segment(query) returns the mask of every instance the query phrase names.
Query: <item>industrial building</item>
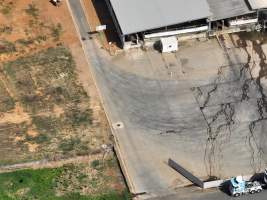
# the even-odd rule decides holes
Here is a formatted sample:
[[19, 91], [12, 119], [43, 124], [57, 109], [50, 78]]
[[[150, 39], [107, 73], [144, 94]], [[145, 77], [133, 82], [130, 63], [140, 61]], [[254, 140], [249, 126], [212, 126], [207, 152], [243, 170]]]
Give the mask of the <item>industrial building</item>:
[[123, 49], [142, 45], [146, 41], [159, 39], [160, 37], [175, 36], [179, 38], [187, 36], [195, 37], [212, 36], [216, 35], [219, 32], [233, 32], [259, 30], [263, 27], [263, 22], [261, 12], [264, 12], [267, 7], [267, 0], [183, 0], [112, 0], [105, 0], [108, 6], [119, 36], [122, 44]]

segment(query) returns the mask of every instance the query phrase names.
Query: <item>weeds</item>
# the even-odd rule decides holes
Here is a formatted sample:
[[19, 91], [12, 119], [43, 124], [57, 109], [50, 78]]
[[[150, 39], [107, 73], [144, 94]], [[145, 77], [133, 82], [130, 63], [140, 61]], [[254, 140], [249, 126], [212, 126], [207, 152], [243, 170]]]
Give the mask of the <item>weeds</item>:
[[32, 17], [37, 18], [39, 15], [39, 10], [36, 6], [35, 4], [29, 4], [27, 9], [25, 9], [25, 12], [29, 15], [34, 16]]
[[0, 33], [9, 34], [11, 34], [13, 30], [14, 29], [10, 26], [3, 25], [5, 26], [0, 26]]
[[40, 134], [35, 137], [29, 136], [27, 133], [25, 140], [31, 142], [36, 142], [38, 144], [43, 144], [50, 141], [50, 138], [45, 134]]
[[16, 49], [15, 45], [11, 42], [4, 40], [0, 40], [0, 54], [9, 53], [15, 52], [16, 50]]
[[27, 46], [34, 43], [34, 40], [30, 38], [28, 39], [19, 39], [15, 42], [20, 44], [26, 46]]
[[66, 111], [66, 123], [71, 124], [71, 126], [75, 127], [83, 125], [84, 126], [93, 124], [92, 123], [92, 111], [91, 109], [87, 109], [83, 110], [77, 107], [77, 104], [70, 109]]
[[[22, 145], [27, 142], [34, 143], [39, 145], [38, 149], [46, 152], [46, 155], [41, 155], [40, 151], [31, 152], [31, 156], [40, 158], [45, 156], [49, 157], [53, 154], [64, 154], [64, 157], [79, 155], [88, 155], [93, 151], [91, 138], [88, 133], [93, 122], [93, 114], [90, 108], [90, 99], [87, 95], [82, 86], [77, 83], [77, 76], [75, 72], [75, 64], [69, 51], [62, 47], [51, 48], [33, 55], [25, 57], [3, 64], [3, 72], [13, 93], [18, 104], [23, 106], [23, 111], [28, 113], [31, 119], [30, 128], [36, 130], [37, 135], [33, 136], [26, 134], [20, 138], [18, 142]], [[9, 96], [4, 92], [0, 92], [0, 105], [2, 100]], [[9, 101], [2, 101], [3, 107], [7, 107], [6, 105]], [[30, 43], [22, 41], [16, 41], [26, 45]], [[14, 104], [10, 102], [10, 109]], [[42, 40], [46, 38], [42, 37], [38, 38]], [[24, 151], [19, 154], [23, 156]], [[4, 98], [1, 98], [2, 93]]]
[[100, 163], [100, 161], [99, 160], [95, 160], [91, 162], [91, 167], [95, 169], [97, 169], [99, 167]]
[[4, 84], [3, 86], [2, 81], [0, 81], [0, 112], [6, 112], [13, 109], [15, 106], [15, 102], [14, 100], [9, 94], [6, 90]]
[[36, 126], [38, 131], [44, 134], [55, 135], [56, 135], [59, 124], [59, 120], [50, 116], [33, 116], [32, 119], [32, 123]]
[[59, 149], [60, 149], [64, 152], [62, 153], [66, 153], [74, 150], [76, 146], [78, 146], [81, 142], [82, 141], [78, 138], [71, 138], [69, 139], [63, 140], [61, 144], [59, 145]]
[[54, 41], [58, 41], [59, 40], [61, 35], [63, 31], [62, 25], [59, 23], [56, 25], [52, 25], [50, 29], [51, 29], [51, 35], [54, 39]]
[[10, 14], [12, 10], [13, 2], [8, 2], [8, 3], [3, 0], [1, 0], [0, 3], [0, 13], [2, 13], [4, 15], [9, 15]]
[[16, 43], [20, 44], [24, 46], [28, 46], [35, 43], [35, 41], [39, 43], [40, 43], [47, 40], [47, 37], [44, 35], [40, 35], [34, 38], [28, 37], [30, 38], [24, 39], [20, 39], [16, 40]]

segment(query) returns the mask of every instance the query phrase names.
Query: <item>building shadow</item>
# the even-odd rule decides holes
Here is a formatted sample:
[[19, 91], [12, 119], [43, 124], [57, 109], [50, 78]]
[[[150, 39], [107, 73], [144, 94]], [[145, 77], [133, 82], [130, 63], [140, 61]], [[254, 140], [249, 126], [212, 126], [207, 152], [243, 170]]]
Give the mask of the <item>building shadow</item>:
[[153, 45], [153, 49], [160, 53], [161, 53], [162, 48], [161, 43], [160, 41], [156, 41]]
[[108, 43], [111, 42], [117, 46], [120, 47], [121, 44], [120, 41], [116, 28], [109, 10], [105, 0], [92, 0], [93, 5], [97, 15], [101, 24], [102, 25], [106, 25], [107, 27], [108, 28], [104, 31], [106, 39], [107, 39]]

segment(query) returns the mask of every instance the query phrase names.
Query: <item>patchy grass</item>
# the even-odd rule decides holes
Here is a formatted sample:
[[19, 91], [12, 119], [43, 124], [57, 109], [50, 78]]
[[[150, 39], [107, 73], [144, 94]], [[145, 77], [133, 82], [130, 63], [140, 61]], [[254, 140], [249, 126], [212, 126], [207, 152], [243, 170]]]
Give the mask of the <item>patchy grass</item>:
[[6, 34], [11, 34], [13, 30], [12, 26], [2, 25], [0, 25], [0, 34], [3, 34], [1, 33]]
[[32, 119], [33, 124], [36, 126], [38, 131], [43, 134], [55, 135], [57, 132], [59, 120], [57, 118], [49, 116], [33, 116]]
[[11, 1], [7, 2], [9, 1], [4, 0], [0, 0], [0, 13], [2, 13], [4, 15], [9, 15], [11, 13], [13, 5], [13, 2]]
[[34, 16], [32, 17], [37, 18], [39, 15], [39, 10], [36, 6], [36, 5], [32, 3], [33, 4], [29, 4], [27, 9], [25, 9], [25, 12], [29, 15]]
[[[15, 171], [15, 172], [0, 174], [0, 200], [20, 200], [24, 199], [49, 200], [120, 200], [126, 200], [130, 199], [128, 192], [121, 188], [120, 190], [114, 188], [110, 185], [110, 181], [106, 181], [107, 174], [103, 173], [101, 177], [94, 172], [86, 165], [68, 165], [58, 168], [50, 169], [28, 170]], [[100, 182], [104, 182], [107, 184], [101, 185], [103, 189], [100, 190], [94, 187]]]
[[21, 38], [23, 39], [19, 39], [15, 42], [18, 44], [23, 45], [21, 46], [26, 46], [26, 47], [35, 43], [35, 42], [39, 43], [43, 42], [47, 40], [47, 36], [43, 35], [40, 35], [36, 37], [28, 37], [27, 39]]
[[19, 124], [0, 124], [0, 139], [1, 143], [0, 150], [0, 155], [5, 155], [0, 157], [0, 165], [17, 162], [16, 161], [18, 160], [23, 161], [25, 157], [30, 160], [30, 156], [32, 155], [27, 154], [27, 145], [21, 141], [25, 138], [22, 138], [26, 135], [27, 129], [28, 129], [27, 124], [23, 123]]
[[[2, 76], [5, 81], [5, 86], [0, 82], [0, 111], [4, 112], [14, 108], [14, 98], [19, 105], [23, 108], [23, 112], [27, 113], [29, 119], [26, 124], [24, 132], [18, 137], [11, 127], [11, 132], [4, 130], [3, 139], [13, 144], [6, 143], [5, 146], [11, 146], [18, 151], [10, 151], [10, 158], [14, 157], [12, 162], [8, 159], [6, 160], [0, 157], [0, 163], [6, 163], [8, 160], [12, 163], [24, 160], [30, 160], [48, 158], [54, 159], [54, 156], [59, 157], [70, 157], [80, 155], [88, 155], [95, 149], [100, 149], [100, 144], [96, 147], [96, 140], [92, 137], [93, 121], [93, 112], [90, 108], [90, 100], [83, 88], [77, 81], [77, 76], [75, 70], [75, 64], [71, 55], [67, 49], [63, 47], [50, 48], [30, 56], [20, 58], [2, 65]], [[28, 134], [27, 130], [33, 130], [37, 132], [34, 135]], [[13, 97], [11, 98], [7, 91], [12, 91]], [[27, 41], [19, 41], [22, 43], [28, 44]], [[5, 148], [0, 144], [0, 150]]]
[[15, 44], [14, 44], [11, 42], [4, 40], [0, 40], [0, 54], [9, 53], [15, 52], [16, 50]]
[[[69, 50], [63, 47], [64, 43], [68, 46], [74, 42], [74, 37], [61, 37], [65, 28], [71, 30], [72, 23], [66, 20], [59, 20], [62, 24], [53, 24], [54, 16], [50, 19], [49, 9], [45, 8], [48, 4], [36, 1], [28, 5], [29, 2], [21, 1], [17, 4], [14, 0], [0, 0], [0, 16], [5, 19], [0, 26], [0, 35], [9, 41], [0, 41], [0, 116], [1, 120], [0, 127], [0, 156], [0, 166], [44, 159], [56, 161], [55, 167], [59, 165], [67, 158], [83, 155], [94, 154], [93, 157], [99, 161], [93, 165], [90, 160], [85, 164], [73, 164], [54, 169], [24, 170], [10, 173], [0, 174], [0, 200], [7, 200], [98, 200], [121, 200], [128, 199], [128, 193], [124, 191], [125, 186], [121, 179], [117, 164], [112, 164], [114, 159], [104, 160], [101, 144], [110, 142], [105, 134], [109, 131], [106, 124], [102, 120], [103, 116], [93, 112], [90, 108], [90, 99], [79, 82], [75, 70], [76, 66]], [[64, 8], [57, 11], [59, 19], [64, 15]], [[88, 157], [82, 157], [82, 162], [84, 162]], [[76, 47], [71, 49], [76, 51]], [[93, 119], [93, 115], [98, 117]]]
[[54, 39], [54, 41], [58, 41], [59, 40], [62, 33], [63, 33], [63, 29], [60, 23], [56, 24], [58, 25], [52, 25], [50, 29], [51, 29], [51, 35]]
[[5, 112], [9, 111], [13, 109], [15, 105], [15, 101], [14, 100], [7, 91], [2, 81], [0, 79], [0, 112]]
[[4, 64], [4, 71], [10, 78], [19, 98], [28, 112], [37, 113], [37, 112], [51, 110], [55, 104], [60, 106], [72, 103], [79, 103], [85, 100], [89, 101], [89, 97], [86, 94], [81, 85], [77, 84], [76, 79], [77, 81], [76, 73], [74, 72], [75, 66], [71, 55], [68, 50], [62, 47], [57, 48], [52, 48], [29, 57], [20, 58], [15, 61]]
[[72, 151], [81, 143], [81, 140], [78, 138], [72, 138], [64, 140], [63, 140], [61, 144], [59, 146], [60, 150], [61, 148], [64, 153]]
[[92, 110], [90, 109], [82, 109], [77, 107], [77, 105], [67, 110], [65, 115], [66, 117], [66, 123], [67, 123], [74, 127], [81, 126], [85, 126], [89, 124], [91, 125], [92, 123]]

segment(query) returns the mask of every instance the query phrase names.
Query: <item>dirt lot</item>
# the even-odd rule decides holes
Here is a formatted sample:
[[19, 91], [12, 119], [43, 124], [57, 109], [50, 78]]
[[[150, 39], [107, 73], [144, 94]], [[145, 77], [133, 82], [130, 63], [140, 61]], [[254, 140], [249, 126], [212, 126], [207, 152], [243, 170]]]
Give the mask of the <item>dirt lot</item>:
[[70, 16], [62, 13], [68, 12], [65, 3], [58, 9], [46, 1], [1, 1], [0, 14], [0, 55], [1, 64], [0, 83], [0, 110], [1, 114], [0, 123], [0, 137], [4, 144], [0, 146], [0, 152], [7, 156], [1, 158], [0, 163], [9, 163], [46, 158], [59, 158], [90, 153], [99, 149], [101, 144], [108, 143], [108, 127], [93, 83], [87, 69], [87, 65], [78, 39], [75, 34]]
[[[102, 145], [111, 143], [109, 127], [94, 84], [89, 72], [87, 63], [84, 56], [83, 51], [66, 4], [65, 2], [59, 7], [54, 7], [49, 1], [15, 0], [0, 0], [0, 155], [0, 166], [4, 165], [45, 159], [54, 161], [73, 157], [93, 154], [102, 156]], [[111, 189], [120, 190], [125, 189], [119, 177], [118, 166], [109, 169], [117, 177], [108, 183]], [[95, 185], [95, 193], [102, 188], [102, 185]], [[66, 177], [72, 175], [65, 173]], [[110, 156], [113, 161], [114, 156]], [[86, 192], [91, 193], [91, 189]]]

